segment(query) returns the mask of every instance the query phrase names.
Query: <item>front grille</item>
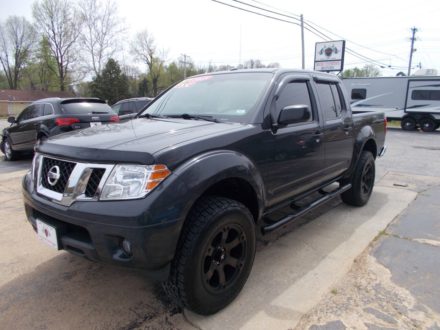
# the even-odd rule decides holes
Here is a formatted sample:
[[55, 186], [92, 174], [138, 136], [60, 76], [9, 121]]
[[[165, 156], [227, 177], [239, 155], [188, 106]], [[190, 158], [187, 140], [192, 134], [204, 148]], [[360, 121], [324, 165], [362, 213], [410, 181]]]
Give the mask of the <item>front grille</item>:
[[92, 174], [91, 174], [86, 187], [85, 196], [88, 197], [94, 197], [96, 193], [101, 180], [105, 172], [105, 168], [95, 168], [92, 170]]
[[37, 155], [35, 161], [35, 172], [34, 177], [37, 182], [37, 192], [42, 195], [47, 197], [53, 201], [62, 205], [69, 206], [76, 201], [83, 200], [81, 201], [99, 200], [99, 189], [101, 182], [106, 179], [114, 167], [114, 164], [104, 164], [81, 162], [74, 162], [47, 157], [43, 155]]
[[[41, 175], [41, 183], [44, 188], [54, 191], [58, 193], [63, 193], [65, 189], [70, 176], [76, 164], [72, 162], [65, 161], [44, 157], [42, 166]], [[52, 178], [52, 184], [49, 183], [49, 171], [54, 170], [57, 166], [59, 169], [59, 175], [60, 173], [59, 179], [55, 181]]]

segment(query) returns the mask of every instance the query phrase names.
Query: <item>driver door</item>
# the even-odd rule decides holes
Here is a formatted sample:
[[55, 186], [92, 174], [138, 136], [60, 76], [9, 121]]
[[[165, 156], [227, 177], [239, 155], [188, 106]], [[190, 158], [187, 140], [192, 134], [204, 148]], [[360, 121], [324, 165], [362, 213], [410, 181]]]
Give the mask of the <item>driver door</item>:
[[324, 150], [321, 137], [322, 134], [316, 105], [309, 80], [305, 78], [301, 80], [283, 80], [283, 86], [276, 96], [271, 109], [273, 120], [277, 120], [282, 108], [294, 105], [307, 105], [313, 115], [305, 121], [280, 127], [268, 137], [271, 145], [269, 149], [272, 155], [271, 161], [263, 172], [264, 179], [266, 183], [268, 196], [273, 200], [271, 204], [282, 201], [307, 190], [320, 183], [325, 166]]

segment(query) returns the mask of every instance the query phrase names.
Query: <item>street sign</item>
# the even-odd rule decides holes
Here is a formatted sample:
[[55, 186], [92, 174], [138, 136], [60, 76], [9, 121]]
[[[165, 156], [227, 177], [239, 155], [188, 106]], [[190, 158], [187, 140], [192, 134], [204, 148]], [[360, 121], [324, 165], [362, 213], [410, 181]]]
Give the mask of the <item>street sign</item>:
[[327, 72], [334, 71], [342, 71], [343, 69], [345, 49], [345, 40], [337, 40], [335, 41], [317, 42], [315, 45], [315, 55], [314, 70]]

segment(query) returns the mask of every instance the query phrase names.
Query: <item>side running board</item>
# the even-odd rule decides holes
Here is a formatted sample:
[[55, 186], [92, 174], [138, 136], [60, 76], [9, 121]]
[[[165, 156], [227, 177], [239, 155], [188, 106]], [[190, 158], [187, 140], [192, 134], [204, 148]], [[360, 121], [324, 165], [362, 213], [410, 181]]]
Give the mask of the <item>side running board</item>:
[[262, 228], [264, 234], [271, 232], [291, 222], [309, 212], [313, 209], [323, 204], [333, 198], [336, 197], [351, 188], [351, 183], [341, 187], [331, 192], [325, 193], [327, 192], [320, 191], [323, 195], [322, 197], [314, 201], [308, 205], [298, 210], [298, 211], [288, 215], [280, 220], [272, 224], [266, 226]]

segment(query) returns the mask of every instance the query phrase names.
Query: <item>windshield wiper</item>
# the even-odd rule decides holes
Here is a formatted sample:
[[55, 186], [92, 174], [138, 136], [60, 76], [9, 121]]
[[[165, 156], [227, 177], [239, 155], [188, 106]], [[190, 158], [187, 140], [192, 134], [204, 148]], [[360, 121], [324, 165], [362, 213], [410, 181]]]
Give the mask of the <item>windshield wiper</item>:
[[186, 113], [182, 113], [184, 114], [174, 114], [166, 115], [166, 117], [173, 118], [191, 119], [198, 120], [202, 120], [219, 123], [219, 120], [211, 116], [207, 115], [194, 115]]

